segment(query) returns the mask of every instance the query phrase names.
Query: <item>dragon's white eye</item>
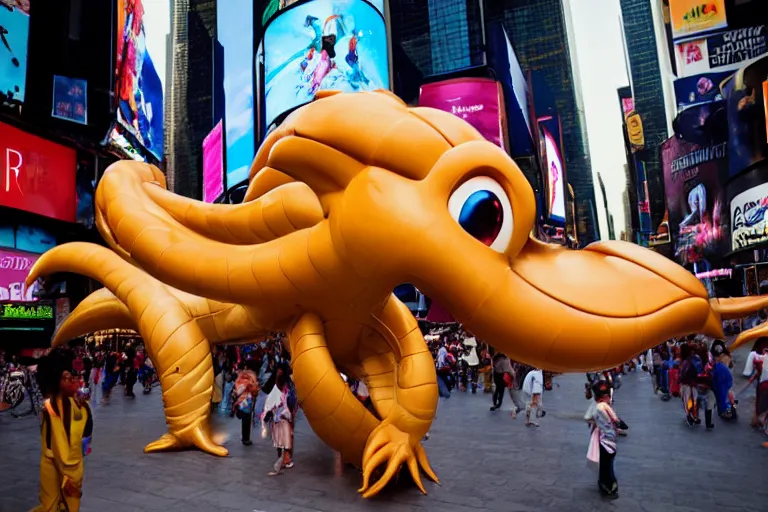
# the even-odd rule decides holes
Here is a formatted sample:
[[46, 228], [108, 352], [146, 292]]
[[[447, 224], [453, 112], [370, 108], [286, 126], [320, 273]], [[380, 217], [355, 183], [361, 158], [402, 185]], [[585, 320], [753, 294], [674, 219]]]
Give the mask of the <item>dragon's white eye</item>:
[[472, 178], [461, 185], [451, 195], [448, 204], [450, 214], [466, 232], [495, 251], [503, 253], [507, 249], [513, 234], [513, 218], [511, 204], [507, 194], [499, 183], [490, 177], [481, 176]]

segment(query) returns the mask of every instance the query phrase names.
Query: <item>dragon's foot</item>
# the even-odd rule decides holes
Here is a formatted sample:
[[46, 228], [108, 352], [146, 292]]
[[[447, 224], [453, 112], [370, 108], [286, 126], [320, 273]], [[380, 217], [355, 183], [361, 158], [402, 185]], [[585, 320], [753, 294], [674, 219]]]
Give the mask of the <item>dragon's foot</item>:
[[207, 453], [217, 456], [228, 456], [228, 450], [222, 446], [218, 445], [211, 439], [211, 435], [209, 429], [202, 425], [196, 425], [196, 426], [176, 432], [172, 432], [165, 434], [155, 441], [148, 444], [144, 449], [144, 453], [150, 453], [166, 451], [179, 450], [191, 447], [195, 447]]
[[[420, 439], [403, 432], [392, 424], [382, 423], [371, 434], [368, 439], [363, 456], [363, 484], [359, 491], [365, 499], [374, 496], [386, 486], [403, 464], [407, 464], [413, 480], [422, 492], [427, 494], [420, 477], [420, 467], [431, 480], [439, 482], [428, 461], [424, 450], [420, 443]], [[383, 474], [373, 485], [369, 486], [372, 474], [376, 468], [386, 463], [386, 468]]]

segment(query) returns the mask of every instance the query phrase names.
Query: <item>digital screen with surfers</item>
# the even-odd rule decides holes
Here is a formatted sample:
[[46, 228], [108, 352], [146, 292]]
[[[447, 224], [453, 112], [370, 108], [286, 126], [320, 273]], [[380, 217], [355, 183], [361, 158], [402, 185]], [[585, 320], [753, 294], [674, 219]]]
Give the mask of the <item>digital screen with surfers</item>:
[[279, 115], [297, 106], [311, 101], [319, 89], [335, 89], [344, 92], [370, 91], [378, 89], [389, 89], [389, 67], [387, 37], [384, 19], [372, 5], [363, 0], [315, 0], [310, 2], [299, 4], [279, 14], [266, 28], [264, 38], [265, 121], [268, 127]]
[[[288, 8], [297, 3], [301, 2], [303, 0], [268, 0], [265, 5], [262, 17], [262, 25], [266, 26], [268, 22], [283, 10]], [[384, 0], [366, 0], [372, 5], [384, 16]]]

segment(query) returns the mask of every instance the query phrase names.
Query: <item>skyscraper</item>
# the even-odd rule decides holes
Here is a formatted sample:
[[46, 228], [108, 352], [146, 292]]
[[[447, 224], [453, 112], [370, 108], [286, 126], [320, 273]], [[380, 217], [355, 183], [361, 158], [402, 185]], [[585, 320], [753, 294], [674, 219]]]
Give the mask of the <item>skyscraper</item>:
[[635, 154], [635, 160], [645, 162], [645, 173], [647, 179], [651, 218], [651, 229], [655, 229], [662, 221], [666, 209], [664, 192], [663, 177], [659, 159], [659, 150], [661, 143], [668, 138], [667, 118], [657, 46], [652, 7], [650, 0], [620, 0], [632, 92], [635, 109], [642, 121], [645, 147]]
[[536, 116], [559, 115], [561, 119], [567, 178], [575, 193], [578, 236], [582, 246], [599, 239], [594, 186], [589, 152], [578, 83], [575, 79], [570, 50], [565, 9], [561, 0], [498, 0], [485, 3], [485, 18], [489, 21], [501, 21], [505, 26], [523, 70], [532, 73], [533, 93]]
[[213, 45], [216, 35], [216, 0], [172, 0], [171, 57], [169, 61], [172, 66], [169, 98], [166, 103], [169, 114], [166, 118], [167, 175], [169, 188], [178, 194], [197, 199], [201, 199], [202, 173], [202, 141], [213, 126]]

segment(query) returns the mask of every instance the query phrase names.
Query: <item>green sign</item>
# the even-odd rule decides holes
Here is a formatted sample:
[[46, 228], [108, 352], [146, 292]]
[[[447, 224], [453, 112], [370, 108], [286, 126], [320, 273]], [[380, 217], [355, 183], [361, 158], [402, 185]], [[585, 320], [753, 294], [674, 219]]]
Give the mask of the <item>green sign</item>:
[[5, 320], [52, 320], [54, 317], [53, 305], [33, 304], [28, 305], [16, 304], [2, 304], [0, 307], [0, 319]]

